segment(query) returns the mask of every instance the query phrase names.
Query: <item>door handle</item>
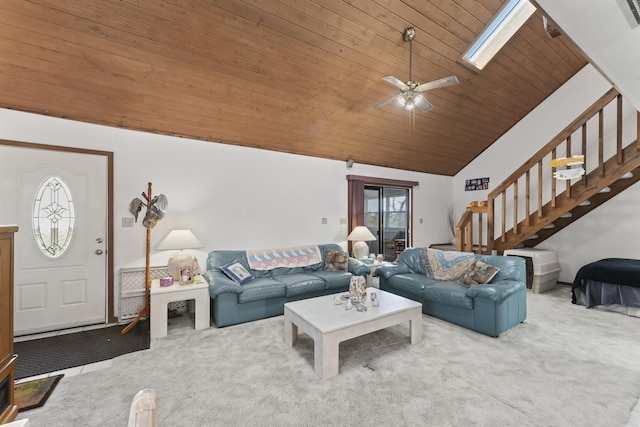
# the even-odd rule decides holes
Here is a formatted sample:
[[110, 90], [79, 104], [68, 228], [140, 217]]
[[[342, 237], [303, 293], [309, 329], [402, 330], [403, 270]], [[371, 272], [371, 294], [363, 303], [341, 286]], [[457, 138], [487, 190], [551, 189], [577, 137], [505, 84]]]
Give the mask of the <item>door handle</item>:
[[101, 238], [97, 238], [96, 240], [96, 244], [97, 243], [99, 244], [103, 242], [103, 239]]
[[103, 250], [99, 249], [98, 248], [95, 252], [96, 255], [100, 255], [103, 254]]

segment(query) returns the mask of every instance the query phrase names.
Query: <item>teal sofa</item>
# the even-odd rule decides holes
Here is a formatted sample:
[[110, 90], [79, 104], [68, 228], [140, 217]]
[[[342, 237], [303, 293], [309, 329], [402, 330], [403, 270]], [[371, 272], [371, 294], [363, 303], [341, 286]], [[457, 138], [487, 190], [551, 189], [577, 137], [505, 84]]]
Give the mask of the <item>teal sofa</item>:
[[[369, 267], [358, 259], [348, 258], [348, 269], [343, 271], [325, 271], [325, 260], [326, 250], [343, 251], [338, 244], [318, 244], [323, 262], [306, 267], [280, 268], [266, 271], [250, 269], [246, 256], [246, 252], [242, 250], [216, 250], [209, 252], [207, 260], [207, 270], [203, 275], [208, 282], [211, 301], [211, 318], [218, 327], [226, 326], [283, 314], [286, 302], [348, 291], [351, 279], [355, 275], [366, 277], [370, 272]], [[228, 277], [220, 268], [236, 259], [255, 278], [241, 285]]]
[[426, 274], [424, 248], [409, 248], [401, 253], [395, 263], [377, 268], [374, 274], [379, 277], [380, 289], [400, 295], [422, 303], [422, 312], [493, 337], [517, 325], [526, 319], [526, 297], [525, 260], [519, 257], [501, 256], [475, 255], [476, 259], [499, 268], [498, 272], [489, 283], [469, 287], [455, 281], [441, 281], [428, 278]]

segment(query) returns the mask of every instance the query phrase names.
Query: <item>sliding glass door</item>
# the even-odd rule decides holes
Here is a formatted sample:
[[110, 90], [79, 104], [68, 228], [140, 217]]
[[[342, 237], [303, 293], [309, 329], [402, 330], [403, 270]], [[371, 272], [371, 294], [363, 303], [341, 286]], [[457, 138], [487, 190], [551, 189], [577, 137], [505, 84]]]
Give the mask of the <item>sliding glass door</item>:
[[410, 240], [410, 190], [405, 188], [365, 185], [364, 192], [364, 220], [366, 225], [377, 239], [369, 243], [370, 253], [383, 255], [385, 261], [394, 261], [398, 253], [404, 250]]

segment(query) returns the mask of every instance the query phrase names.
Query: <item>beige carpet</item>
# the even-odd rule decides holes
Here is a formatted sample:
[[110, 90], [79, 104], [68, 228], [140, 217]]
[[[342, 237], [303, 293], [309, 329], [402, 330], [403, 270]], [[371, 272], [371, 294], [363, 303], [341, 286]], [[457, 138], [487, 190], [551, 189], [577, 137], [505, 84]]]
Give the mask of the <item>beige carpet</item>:
[[303, 333], [292, 350], [282, 341], [283, 319], [278, 317], [225, 328], [196, 331], [192, 329], [172, 329], [168, 337], [152, 342], [151, 349], [115, 358], [112, 368], [63, 379], [44, 407], [25, 412], [33, 426], [125, 426], [132, 397], [139, 390], [150, 386], [158, 392], [159, 426], [236, 426], [254, 425], [277, 426], [352, 425], [505, 426], [625, 426], [640, 394], [640, 319], [571, 305], [567, 286], [544, 294], [528, 294], [528, 318], [524, 323], [494, 339], [424, 315], [424, 341], [416, 346], [409, 345], [408, 325], [402, 325], [343, 343], [340, 348], [340, 375], [322, 382], [313, 372], [313, 342]]

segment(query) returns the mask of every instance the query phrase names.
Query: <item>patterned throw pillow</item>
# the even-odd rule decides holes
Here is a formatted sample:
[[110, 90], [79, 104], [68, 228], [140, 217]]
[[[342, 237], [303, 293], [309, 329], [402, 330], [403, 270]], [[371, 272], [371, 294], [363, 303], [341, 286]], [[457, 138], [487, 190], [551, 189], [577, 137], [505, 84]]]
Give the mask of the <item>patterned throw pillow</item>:
[[472, 286], [480, 284], [489, 283], [495, 275], [499, 272], [499, 268], [485, 263], [481, 261], [477, 261], [473, 267], [469, 270], [463, 274], [463, 276], [458, 280], [463, 284], [471, 287]]
[[219, 268], [231, 279], [242, 285], [243, 284], [253, 279], [254, 278], [245, 268], [239, 261], [235, 260]]
[[343, 271], [347, 270], [348, 266], [348, 254], [344, 252], [331, 250], [327, 249], [325, 253], [325, 262], [324, 271]]
[[452, 280], [456, 281], [466, 272], [472, 268], [476, 260], [473, 253], [452, 251], [444, 251], [435, 249], [427, 248], [425, 259], [425, 269], [427, 277], [438, 280]]

